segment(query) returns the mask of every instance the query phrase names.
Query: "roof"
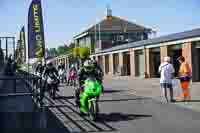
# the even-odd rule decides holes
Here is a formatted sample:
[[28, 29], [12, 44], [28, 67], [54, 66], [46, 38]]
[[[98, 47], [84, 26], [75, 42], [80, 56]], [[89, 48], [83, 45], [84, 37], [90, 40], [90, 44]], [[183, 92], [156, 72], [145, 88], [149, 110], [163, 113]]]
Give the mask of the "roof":
[[[96, 26], [97, 30], [98, 28], [99, 23], [101, 28], [100, 30], [106, 32], [106, 31], [108, 32], [115, 31], [117, 32], [122, 31], [122, 32], [126, 30], [127, 32], [130, 31], [142, 31], [147, 30], [145, 31], [150, 31], [153, 29], [147, 28], [145, 27], [123, 19], [115, 16], [114, 17], [113, 15], [111, 20], [107, 18], [107, 17], [103, 19], [103, 20], [96, 24], [97, 28]], [[89, 33], [94, 32], [95, 32], [95, 24], [93, 25], [89, 28], [82, 32], [78, 35], [74, 37], [74, 38], [84, 33], [91, 32]]]
[[122, 45], [118, 46], [103, 50], [99, 52], [97, 52], [97, 54], [102, 53], [103, 53], [119, 50], [130, 48], [132, 48], [144, 46], [155, 44], [166, 42], [178, 40], [185, 39], [193, 37], [200, 37], [200, 28], [196, 29], [195, 29], [188, 31], [182, 32], [168, 35], [155, 38], [146, 40], [139, 41], [137, 42], [129, 43]]

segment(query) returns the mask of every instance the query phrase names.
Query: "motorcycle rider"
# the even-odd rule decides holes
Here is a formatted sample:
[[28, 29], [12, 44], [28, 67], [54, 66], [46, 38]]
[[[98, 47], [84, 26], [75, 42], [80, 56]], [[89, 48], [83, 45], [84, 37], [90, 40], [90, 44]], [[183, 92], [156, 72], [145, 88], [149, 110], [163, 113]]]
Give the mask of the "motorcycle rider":
[[96, 77], [98, 81], [102, 86], [102, 91], [104, 91], [103, 82], [103, 78], [104, 74], [102, 68], [101, 67], [96, 60], [93, 60], [93, 63], [95, 68], [97, 72], [95, 73], [97, 74]]
[[98, 81], [98, 79], [97, 75], [98, 77], [97, 69], [95, 68], [93, 63], [92, 60], [89, 59], [87, 60], [83, 63], [83, 66], [79, 69], [78, 74], [78, 79], [79, 87], [76, 89], [75, 94], [76, 99], [75, 101], [78, 106], [80, 105], [79, 98], [80, 92], [83, 91], [84, 87], [83, 86], [85, 80], [89, 77], [95, 77]]
[[56, 88], [54, 88], [58, 91], [59, 91], [58, 87], [59, 81], [57, 77], [58, 77], [58, 72], [55, 67], [54, 67], [52, 62], [47, 62], [47, 65], [44, 71], [43, 76], [43, 78], [44, 76], [47, 83], [47, 89], [51, 87], [50, 85], [52, 85], [48, 83], [49, 78], [50, 80], [54, 80], [55, 81], [54, 85], [56, 85]]
[[[71, 82], [72, 82], [72, 73], [75, 74], [74, 76], [73, 74], [73, 78], [74, 78], [76, 74], [77, 72], [76, 68], [75, 68], [74, 64], [72, 64], [70, 69], [69, 70], [68, 78], [67, 85]], [[74, 80], [75, 79], [73, 79], [73, 80]]]
[[41, 62], [38, 62], [38, 65], [36, 66], [35, 73], [36, 75], [41, 76], [43, 71], [43, 67]]
[[65, 69], [64, 68], [64, 64], [60, 63], [58, 66], [58, 71]]
[[69, 73], [73, 71], [77, 72], [76, 71], [76, 69], [74, 65], [75, 64], [72, 64], [70, 70], [69, 68]]
[[65, 77], [64, 79], [65, 72], [65, 69], [64, 64], [60, 64], [58, 67], [58, 72], [60, 81], [62, 78], [64, 81]]

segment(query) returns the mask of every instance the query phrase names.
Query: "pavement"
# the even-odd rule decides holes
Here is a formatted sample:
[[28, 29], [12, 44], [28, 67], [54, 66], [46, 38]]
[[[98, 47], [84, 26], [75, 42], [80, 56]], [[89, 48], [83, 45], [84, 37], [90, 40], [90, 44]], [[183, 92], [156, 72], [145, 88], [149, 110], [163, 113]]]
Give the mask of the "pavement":
[[[47, 98], [45, 102], [49, 109], [60, 122], [66, 130], [66, 132], [74, 133], [89, 132], [101, 132], [105, 133], [108, 132], [119, 133], [117, 132], [124, 133], [170, 133], [168, 132], [177, 133], [186, 133], [190, 132], [195, 133], [200, 133], [200, 116], [197, 108], [189, 108], [187, 104], [191, 104], [195, 106], [199, 102], [183, 103], [163, 103], [160, 96], [160, 91], [158, 79], [141, 80], [142, 79], [126, 80], [119, 79], [111, 80], [106, 79], [104, 83], [105, 89], [105, 93], [101, 96], [99, 104], [100, 104], [100, 113], [99, 115], [100, 119], [96, 122], [92, 121], [86, 116], [80, 116], [77, 107], [75, 107], [74, 98], [74, 88], [65, 86], [64, 84], [60, 85], [60, 91], [57, 95], [57, 98], [54, 100]], [[193, 85], [192, 94], [195, 94], [193, 98], [198, 98], [197, 88], [198, 90], [198, 83]]]
[[[127, 91], [125, 93], [132, 94], [139, 96], [149, 97], [155, 99], [155, 100], [164, 102], [165, 101], [163, 97], [162, 97], [159, 80], [158, 78], [150, 79], [144, 79], [136, 78], [132, 79], [128, 78], [124, 77], [126, 78], [116, 78], [112, 80], [106, 78], [104, 84], [107, 86], [111, 86], [114, 88], [118, 88], [120, 87]], [[200, 82], [192, 82], [190, 85], [190, 90], [191, 96], [192, 98], [190, 102], [176, 102], [172, 104], [175, 104], [178, 106], [181, 106], [185, 108], [187, 108], [200, 112]], [[178, 80], [176, 80], [177, 85], [175, 86], [174, 87], [174, 98], [177, 99], [180, 95], [181, 90], [180, 88], [180, 84]]]

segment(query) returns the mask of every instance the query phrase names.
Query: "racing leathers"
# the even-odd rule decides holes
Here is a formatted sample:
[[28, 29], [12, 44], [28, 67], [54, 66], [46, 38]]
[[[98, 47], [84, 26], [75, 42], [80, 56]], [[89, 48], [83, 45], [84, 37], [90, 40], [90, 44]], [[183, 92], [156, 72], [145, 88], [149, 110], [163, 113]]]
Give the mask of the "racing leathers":
[[94, 67], [91, 71], [86, 71], [83, 67], [79, 69], [78, 74], [78, 78], [77, 76], [78, 80], [79, 86], [76, 90], [76, 104], [79, 105], [80, 105], [79, 100], [79, 96], [81, 91], [83, 91], [84, 87], [83, 88], [84, 82], [88, 77], [95, 77], [97, 81], [101, 84], [102, 84], [102, 78], [98, 76], [101, 76], [98, 74], [98, 70]]

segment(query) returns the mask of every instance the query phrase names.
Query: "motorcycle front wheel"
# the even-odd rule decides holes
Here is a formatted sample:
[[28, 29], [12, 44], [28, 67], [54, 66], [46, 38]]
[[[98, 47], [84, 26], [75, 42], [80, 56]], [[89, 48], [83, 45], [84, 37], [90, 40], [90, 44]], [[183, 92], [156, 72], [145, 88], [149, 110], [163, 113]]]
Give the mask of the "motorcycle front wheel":
[[89, 116], [92, 121], [96, 121], [98, 117], [98, 111], [99, 109], [98, 104], [96, 100], [92, 101], [91, 101], [90, 105], [91, 103], [91, 106], [89, 110]]

